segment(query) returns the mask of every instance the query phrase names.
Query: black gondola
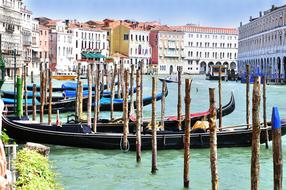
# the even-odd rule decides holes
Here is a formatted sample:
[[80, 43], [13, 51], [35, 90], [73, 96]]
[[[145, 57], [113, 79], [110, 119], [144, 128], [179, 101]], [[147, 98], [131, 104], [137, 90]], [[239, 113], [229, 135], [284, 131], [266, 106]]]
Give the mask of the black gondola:
[[[106, 149], [121, 149], [123, 135], [115, 123], [112, 128], [110, 124], [101, 124], [99, 123], [97, 128], [98, 132], [93, 134], [89, 127], [83, 124], [66, 124], [61, 127], [54, 125], [51, 126], [22, 121], [15, 121], [16, 118], [3, 116], [2, 121], [3, 127], [7, 130], [7, 134], [11, 137], [17, 140], [18, 143], [27, 141], [34, 142], [61, 145], [89, 148]], [[252, 129], [245, 128], [224, 129], [217, 132], [217, 147], [242, 147], [251, 146], [252, 134]], [[184, 130], [180, 131], [158, 131], [157, 136], [157, 145], [158, 149], [180, 149], [184, 147]], [[209, 147], [209, 132], [204, 132], [202, 133], [191, 133], [190, 144], [191, 148], [205, 148]], [[143, 132], [141, 136], [142, 140], [142, 149], [151, 149], [152, 145], [152, 139], [151, 132]], [[128, 144], [131, 150], [134, 150], [136, 146], [136, 137], [135, 132], [131, 130], [128, 136]], [[261, 128], [260, 143], [266, 143], [266, 129]], [[282, 135], [286, 135], [286, 126], [285, 122], [282, 122]], [[105, 129], [109, 125], [113, 132], [99, 132], [103, 129]], [[272, 140], [271, 135], [272, 130], [270, 126], [267, 128], [269, 135], [269, 140]]]
[[[69, 112], [71, 112], [75, 110], [75, 103], [76, 99], [74, 98], [70, 98], [65, 100], [61, 100], [57, 102], [52, 102], [52, 113], [56, 113], [58, 109], [60, 113]], [[100, 109], [102, 111], [110, 111], [111, 107], [110, 100], [108, 98], [104, 98], [105, 101], [102, 101], [101, 100]], [[121, 98], [120, 101], [114, 102], [114, 111], [123, 111], [123, 102]], [[150, 96], [148, 97], [143, 98], [143, 107], [152, 103], [152, 97]], [[13, 114], [14, 112], [14, 105], [12, 104], [6, 104], [7, 110], [7, 114]], [[87, 105], [88, 97], [83, 97], [83, 110], [86, 111], [87, 109]], [[156, 97], [156, 101], [160, 101], [162, 97], [162, 93], [158, 93]], [[31, 104], [28, 104], [28, 113], [32, 113], [33, 108]], [[45, 113], [48, 113], [48, 104], [44, 104], [44, 109]], [[40, 106], [38, 103], [36, 106], [38, 111], [40, 110]], [[134, 107], [136, 110], [136, 101], [134, 101]], [[131, 103], [129, 100], [129, 107]], [[167, 95], [169, 93], [166, 93], [166, 97]], [[108, 102], [105, 100], [109, 100], [109, 102]]]

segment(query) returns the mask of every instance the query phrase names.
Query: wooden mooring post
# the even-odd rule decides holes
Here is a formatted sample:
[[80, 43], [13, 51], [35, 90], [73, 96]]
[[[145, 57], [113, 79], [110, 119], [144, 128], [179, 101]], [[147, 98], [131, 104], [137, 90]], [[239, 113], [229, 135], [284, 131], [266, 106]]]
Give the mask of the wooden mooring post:
[[189, 188], [189, 181], [190, 181], [189, 177], [189, 173], [190, 147], [190, 129], [191, 125], [190, 116], [190, 102], [191, 100], [190, 95], [191, 83], [190, 79], [186, 79], [185, 82], [185, 121], [185, 127], [184, 152], [184, 186], [185, 188]]
[[81, 67], [81, 63], [79, 63], [77, 69], [77, 83], [76, 94], [75, 109], [75, 114], [78, 120], [79, 118], [79, 114], [78, 112], [79, 110], [78, 105], [79, 107], [78, 101], [79, 103], [79, 85], [80, 77]]
[[88, 66], [87, 76], [88, 78], [88, 95], [87, 110], [87, 123], [90, 128], [91, 126], [91, 114], [92, 98], [92, 74], [91, 76], [92, 68], [90, 63]]
[[181, 67], [178, 67], [178, 96], [177, 111], [178, 128], [180, 130], [181, 130], [182, 120], [182, 105], [181, 90], [181, 75], [182, 71]]
[[121, 98], [122, 97], [122, 93], [123, 89], [121, 89], [121, 65], [119, 65], [119, 68], [117, 74], [118, 74], [117, 79], [117, 84], [118, 82], [117, 87], [118, 98]]
[[97, 64], [97, 74], [96, 89], [97, 87], [96, 93], [97, 99], [95, 100], [97, 100], [96, 104], [97, 112], [96, 111], [97, 115], [96, 117], [97, 119], [98, 121], [100, 117], [100, 98], [101, 90], [101, 86], [104, 86], [100, 84], [100, 80], [102, 83], [101, 79], [101, 75], [103, 74], [100, 67], [100, 64]]
[[117, 74], [117, 65], [115, 64], [112, 76], [111, 85], [111, 100], [110, 98], [111, 102], [110, 100], [111, 105], [110, 118], [112, 120], [114, 120], [114, 100], [115, 92], [114, 94], [115, 88], [115, 81]]
[[157, 82], [155, 77], [152, 77], [152, 117], [151, 121], [152, 131], [152, 167], [151, 172], [152, 174], [156, 174], [157, 168], [157, 136], [156, 119], [156, 88]]
[[263, 80], [263, 119], [266, 138], [266, 149], [268, 149], [269, 136], [267, 126], [267, 119], [266, 106], [267, 108], [266, 101], [266, 89], [267, 81], [266, 83], [266, 78], [264, 75]]
[[27, 95], [27, 77], [26, 73], [27, 71], [27, 67], [25, 64], [23, 67], [23, 73], [22, 75], [23, 77], [22, 76], [23, 80], [24, 96], [24, 103], [25, 101], [24, 108], [25, 116], [28, 116], [28, 110]]
[[144, 110], [143, 103], [143, 88], [144, 90], [143, 85], [144, 85], [143, 80], [143, 69], [144, 65], [143, 60], [141, 60], [140, 65], [140, 74], [141, 80], [140, 78], [141, 84], [140, 99], [140, 106], [141, 120], [142, 123], [143, 119], [143, 108]]
[[128, 103], [128, 97], [129, 75], [129, 71], [126, 69], [124, 72], [124, 79], [125, 83], [124, 87], [124, 91], [123, 96], [124, 94], [123, 109], [123, 119], [124, 123], [123, 130], [123, 144], [122, 148], [125, 152], [126, 151], [129, 149], [128, 139], [129, 129], [129, 124]]
[[247, 127], [249, 130], [250, 126], [250, 97], [249, 93], [250, 89], [250, 66], [248, 63], [246, 66], [246, 121]]
[[41, 79], [39, 80], [41, 81], [40, 88], [41, 97], [40, 102], [41, 100], [40, 105], [40, 123], [43, 123], [44, 110], [45, 98], [45, 94], [44, 96], [45, 90], [44, 91], [45, 85], [45, 74], [43, 70], [42, 70], [43, 68], [41, 63], [40, 76]]
[[[34, 82], [34, 73], [32, 69], [31, 71], [31, 84], [35, 83]], [[26, 72], [26, 74], [27, 74], [27, 73]]]
[[255, 77], [254, 80], [253, 87], [252, 106], [252, 147], [251, 166], [251, 190], [258, 190], [259, 188], [259, 177], [260, 167], [259, 163], [260, 151], [260, 119], [259, 115], [260, 109], [260, 77]]
[[134, 100], [134, 93], [133, 89], [134, 85], [134, 64], [131, 65], [130, 81], [130, 91], [131, 89], [130, 94], [130, 103], [131, 101], [130, 108], [130, 113], [133, 114], [134, 112], [134, 102], [133, 104]]
[[274, 176], [273, 174], [274, 180], [274, 190], [282, 190], [283, 174], [283, 154], [282, 150], [281, 133], [281, 122], [278, 109], [277, 107], [273, 107], [272, 114], [272, 140], [273, 158], [273, 162]]
[[140, 92], [142, 88], [141, 83], [140, 70], [137, 70], [136, 73], [136, 159], [137, 163], [141, 162], [141, 107], [140, 96]]
[[221, 71], [221, 67], [219, 67], [219, 128], [221, 132], [222, 129], [222, 80]]
[[32, 120], [35, 121], [36, 119], [36, 97], [37, 89], [36, 84], [33, 84], [33, 103], [32, 101], [33, 109]]
[[212, 186], [212, 190], [217, 190], [218, 188], [218, 178], [217, 159], [217, 137], [216, 116], [217, 118], [216, 111], [215, 90], [214, 87], [209, 89], [210, 107], [209, 111], [210, 113], [209, 125], [210, 131], [210, 156], [211, 170]]
[[52, 85], [52, 73], [50, 68], [49, 70], [49, 75], [48, 73], [49, 79], [49, 100], [48, 115], [48, 124], [51, 125], [52, 123], [52, 95], [53, 97], [52, 92], [53, 94]]
[[98, 113], [97, 115], [98, 109], [97, 110], [98, 99], [98, 95], [97, 91], [98, 91], [99, 82], [98, 78], [99, 80], [98, 71], [96, 65], [95, 66], [96, 69], [95, 70], [94, 82], [95, 86], [94, 93], [95, 93], [94, 98], [94, 115], [93, 128], [93, 132], [96, 133], [97, 131], [97, 117]]
[[163, 131], [164, 129], [165, 125], [164, 127], [165, 110], [166, 96], [165, 98], [166, 94], [166, 91], [167, 87], [166, 82], [167, 81], [163, 80], [162, 85], [162, 92], [161, 107], [161, 127]]
[[78, 104], [78, 118], [80, 122], [82, 122], [83, 108], [83, 86], [81, 81], [79, 81], [79, 86], [78, 93], [79, 91], [78, 95], [79, 93]]

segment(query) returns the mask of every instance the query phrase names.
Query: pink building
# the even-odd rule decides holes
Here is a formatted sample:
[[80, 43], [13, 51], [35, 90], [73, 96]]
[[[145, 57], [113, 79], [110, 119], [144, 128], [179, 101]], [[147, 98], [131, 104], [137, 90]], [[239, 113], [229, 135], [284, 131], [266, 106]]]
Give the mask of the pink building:
[[40, 34], [39, 39], [40, 37], [39, 42], [40, 40], [39, 49], [39, 55], [40, 61], [41, 63], [45, 63], [50, 62], [49, 59], [49, 29], [46, 27], [42, 25], [39, 26], [39, 32]]

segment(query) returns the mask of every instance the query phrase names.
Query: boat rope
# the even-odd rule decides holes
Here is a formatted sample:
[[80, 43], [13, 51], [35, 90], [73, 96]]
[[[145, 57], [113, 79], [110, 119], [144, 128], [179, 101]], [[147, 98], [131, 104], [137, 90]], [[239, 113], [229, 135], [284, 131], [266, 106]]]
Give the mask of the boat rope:
[[127, 147], [128, 148], [124, 149], [122, 143], [123, 145], [122, 140], [123, 142], [123, 134], [120, 139], [120, 150], [124, 152], [128, 152], [130, 148], [130, 145], [128, 139], [127, 137]]

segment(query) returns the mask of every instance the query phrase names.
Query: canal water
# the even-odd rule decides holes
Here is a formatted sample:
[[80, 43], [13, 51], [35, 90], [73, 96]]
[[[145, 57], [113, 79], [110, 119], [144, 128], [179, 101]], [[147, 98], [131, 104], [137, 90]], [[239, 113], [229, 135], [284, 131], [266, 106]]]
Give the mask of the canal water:
[[[124, 153], [119, 150], [102, 150], [56, 146], [51, 146], [50, 159], [54, 169], [58, 174], [57, 179], [63, 184], [64, 188], [69, 190], [82, 189], [154, 189], [158, 190], [175, 189], [183, 189], [183, 159], [184, 155], [183, 150], [168, 150], [158, 151], [158, 171], [156, 175], [151, 175], [151, 151], [142, 151], [142, 163], [137, 165], [135, 152], [130, 152]], [[235, 190], [250, 189], [250, 177], [251, 147], [247, 148], [222, 148], [218, 149], [218, 163], [219, 189], [228, 190]], [[210, 170], [209, 149], [191, 149], [190, 154], [190, 183], [191, 189], [211, 189], [211, 179]], [[245, 85], [238, 82], [222, 82], [223, 96], [223, 105], [229, 101], [231, 92], [235, 94], [236, 107], [235, 111], [230, 115], [223, 118], [223, 126], [245, 124], [245, 98]], [[218, 106], [218, 85], [217, 81], [206, 81], [203, 76], [192, 76], [191, 105], [191, 112], [199, 112], [208, 110], [209, 104], [208, 88], [216, 88], [216, 97]], [[261, 145], [260, 166], [260, 190], [266, 190], [273, 189], [273, 171], [271, 142], [270, 149], [266, 150], [265, 145]], [[267, 118], [270, 119], [272, 106], [277, 105], [279, 108], [281, 118], [286, 118], [286, 86], [267, 86]], [[168, 84], [169, 95], [166, 100], [166, 115], [176, 115], [177, 95], [177, 84]], [[151, 80], [150, 76], [144, 76], [144, 96], [151, 96]], [[151, 117], [151, 106], [145, 106], [143, 112], [145, 117]], [[283, 137], [283, 157], [285, 162], [286, 154], [286, 137]], [[160, 101], [157, 104], [157, 115], [160, 116]], [[161, 91], [161, 82], [158, 81], [157, 92]], [[110, 113], [102, 113], [101, 117], [108, 117]], [[182, 94], [184, 98], [184, 81], [183, 83]], [[261, 101], [261, 111], [262, 109], [262, 99]], [[284, 172], [286, 169], [285, 164], [284, 165]], [[286, 182], [284, 174], [284, 184]], [[182, 108], [184, 113], [184, 104]], [[121, 112], [116, 114], [120, 116]], [[190, 77], [189, 75], [182, 78]]]

